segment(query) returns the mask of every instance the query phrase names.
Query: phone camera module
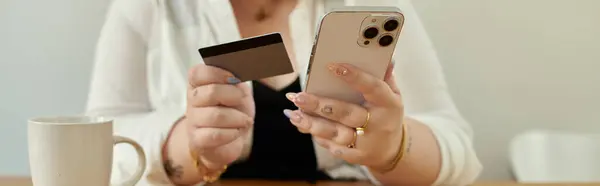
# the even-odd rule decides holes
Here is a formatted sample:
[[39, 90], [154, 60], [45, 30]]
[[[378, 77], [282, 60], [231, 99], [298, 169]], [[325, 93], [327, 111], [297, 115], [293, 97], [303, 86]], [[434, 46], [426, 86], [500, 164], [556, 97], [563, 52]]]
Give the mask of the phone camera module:
[[379, 30], [377, 28], [373, 27], [370, 27], [366, 29], [363, 33], [363, 37], [367, 39], [371, 39], [376, 37], [379, 33]]
[[384, 23], [383, 27], [384, 29], [385, 30], [389, 32], [390, 31], [396, 30], [399, 26], [399, 22], [397, 20], [393, 19], [391, 19]]
[[394, 39], [393, 37], [389, 35], [385, 35], [385, 36], [380, 37], [378, 41], [379, 45], [383, 47], [385, 47], [391, 45], [393, 43]]

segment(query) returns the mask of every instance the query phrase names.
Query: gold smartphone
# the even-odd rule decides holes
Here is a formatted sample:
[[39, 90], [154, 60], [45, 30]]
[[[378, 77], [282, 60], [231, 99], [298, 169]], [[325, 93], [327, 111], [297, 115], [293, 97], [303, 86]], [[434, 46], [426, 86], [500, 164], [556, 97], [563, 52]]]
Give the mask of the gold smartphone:
[[317, 34], [312, 48], [310, 60], [307, 71], [307, 78], [305, 84], [305, 92], [313, 94], [358, 104], [363, 103], [364, 99], [360, 93], [354, 90], [337, 77], [328, 71], [328, 64], [336, 62], [345, 63], [349, 63], [378, 78], [383, 79], [388, 66], [392, 59], [398, 38], [404, 23], [404, 16], [398, 7], [376, 7], [370, 6], [368, 7], [346, 7], [334, 10], [326, 14], [321, 20], [317, 30]]

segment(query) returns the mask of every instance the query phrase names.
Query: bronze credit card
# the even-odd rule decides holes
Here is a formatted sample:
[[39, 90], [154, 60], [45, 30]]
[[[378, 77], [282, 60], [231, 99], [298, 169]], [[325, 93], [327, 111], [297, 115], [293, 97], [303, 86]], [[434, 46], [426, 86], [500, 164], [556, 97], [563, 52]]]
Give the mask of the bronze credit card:
[[242, 81], [256, 80], [294, 72], [292, 65], [281, 36], [279, 33], [274, 33], [245, 39], [233, 42], [202, 48], [198, 50], [203, 59], [205, 64], [221, 68], [233, 73], [236, 77]]

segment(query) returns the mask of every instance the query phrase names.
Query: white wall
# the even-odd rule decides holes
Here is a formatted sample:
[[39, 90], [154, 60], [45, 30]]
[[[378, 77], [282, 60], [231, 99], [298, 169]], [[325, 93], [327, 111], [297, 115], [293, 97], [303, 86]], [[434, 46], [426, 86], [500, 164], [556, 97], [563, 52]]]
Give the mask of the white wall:
[[[527, 129], [541, 128], [600, 131], [600, 117], [598, 113], [600, 105], [600, 73], [595, 72], [600, 68], [600, 23], [597, 19], [600, 15], [600, 1], [594, 0], [434, 0], [414, 0], [443, 62], [453, 96], [461, 109], [476, 131], [476, 147], [486, 167], [482, 179], [509, 179], [509, 169], [506, 155], [507, 141], [514, 135]], [[68, 0], [39, 1], [23, 0], [5, 0], [0, 2], [0, 94], [0, 175], [9, 174], [27, 175], [26, 118], [39, 115], [64, 114], [77, 114], [83, 109], [88, 83], [94, 45], [108, 0], [90, 1]], [[37, 6], [25, 6], [33, 3]]]
[[93, 50], [100, 26], [103, 19], [108, 0], [83, 1], [79, 0], [0, 0], [0, 175], [13, 174], [28, 175], [26, 129], [26, 119], [32, 116], [60, 114], [79, 114], [83, 109], [88, 87], [89, 75], [91, 68]]
[[507, 156], [507, 142], [514, 135], [525, 130], [534, 128], [561, 129], [598, 132], [600, 128], [600, 55], [600, 1], [596, 0], [413, 0], [421, 14], [442, 60], [451, 89], [452, 94], [459, 107], [475, 129], [475, 145], [485, 167], [481, 179], [509, 179], [510, 175]]

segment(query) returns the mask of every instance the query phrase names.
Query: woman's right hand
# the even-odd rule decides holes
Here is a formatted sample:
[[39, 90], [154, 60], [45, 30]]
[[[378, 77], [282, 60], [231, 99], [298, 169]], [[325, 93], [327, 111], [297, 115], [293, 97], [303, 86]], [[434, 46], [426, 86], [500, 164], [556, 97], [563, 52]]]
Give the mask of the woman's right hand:
[[200, 64], [193, 67], [189, 73], [189, 82], [187, 94], [187, 107], [184, 120], [183, 121], [186, 126], [191, 150], [194, 150], [199, 153], [199, 159], [208, 170], [220, 171], [224, 166], [229, 164], [239, 158], [243, 150], [247, 134], [254, 122], [255, 109], [252, 94], [250, 87], [233, 76], [233, 74], [221, 68]]

